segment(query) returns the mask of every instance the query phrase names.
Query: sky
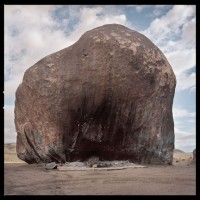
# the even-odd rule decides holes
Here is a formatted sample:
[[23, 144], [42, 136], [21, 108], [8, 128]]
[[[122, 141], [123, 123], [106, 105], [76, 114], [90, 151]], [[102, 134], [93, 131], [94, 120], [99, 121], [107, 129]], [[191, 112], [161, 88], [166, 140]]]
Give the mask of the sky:
[[25, 71], [45, 56], [67, 47], [73, 44], [79, 39], [81, 35], [87, 31], [105, 24], [110, 24], [114, 23], [121, 24], [133, 30], [140, 32], [150, 39], [165, 55], [171, 65], [176, 76], [177, 83], [173, 105], [173, 112], [175, 131], [175, 148], [180, 149], [186, 152], [191, 152], [196, 146], [196, 5], [5, 5], [4, 8], [4, 143], [16, 143], [16, 133], [14, 123], [14, 114], [15, 92], [22, 80]]

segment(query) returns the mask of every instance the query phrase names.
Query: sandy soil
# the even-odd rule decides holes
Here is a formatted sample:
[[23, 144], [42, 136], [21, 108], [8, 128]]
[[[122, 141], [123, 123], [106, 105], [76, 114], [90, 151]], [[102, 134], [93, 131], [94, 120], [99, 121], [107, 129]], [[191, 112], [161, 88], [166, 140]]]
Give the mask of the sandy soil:
[[192, 163], [191, 154], [177, 153], [174, 157], [174, 163], [170, 166], [156, 166], [150, 165], [145, 168], [130, 168], [121, 170], [105, 171], [92, 170], [86, 171], [61, 171], [57, 169], [51, 170], [46, 170], [40, 166], [35, 164], [31, 165], [24, 163], [4, 163], [4, 194], [7, 195], [196, 195], [196, 165]]

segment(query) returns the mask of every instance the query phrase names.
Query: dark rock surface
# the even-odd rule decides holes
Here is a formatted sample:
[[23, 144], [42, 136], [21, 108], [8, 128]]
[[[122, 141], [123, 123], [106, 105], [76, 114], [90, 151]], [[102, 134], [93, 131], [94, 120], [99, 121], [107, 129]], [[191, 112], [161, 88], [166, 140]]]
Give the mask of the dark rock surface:
[[175, 76], [171, 67], [164, 55], [150, 40], [143, 35], [120, 25], [112, 24], [99, 27], [85, 33], [74, 45], [52, 54], [42, 59], [27, 70], [24, 75], [23, 80], [16, 91], [15, 114], [15, 124], [17, 133], [17, 156], [28, 163], [42, 162], [60, 162], [85, 160], [92, 156], [97, 156], [103, 160], [128, 160], [139, 163], [146, 163], [171, 164], [173, 159], [174, 141], [174, 126], [172, 112], [172, 106], [176, 82]]
[[194, 149], [193, 152], [193, 160], [196, 160], [196, 149]]

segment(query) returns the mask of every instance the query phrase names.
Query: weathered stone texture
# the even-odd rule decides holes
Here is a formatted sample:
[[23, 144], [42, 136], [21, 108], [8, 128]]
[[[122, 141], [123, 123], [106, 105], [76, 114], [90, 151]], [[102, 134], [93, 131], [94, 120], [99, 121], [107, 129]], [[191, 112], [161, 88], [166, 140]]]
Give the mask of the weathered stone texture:
[[193, 160], [196, 160], [196, 149], [194, 149], [193, 152]]
[[172, 112], [172, 106], [176, 82], [175, 76], [171, 67], [164, 55], [150, 40], [143, 35], [120, 25], [112, 24], [99, 27], [85, 33], [74, 45], [52, 54], [42, 59], [27, 70], [24, 75], [23, 80], [16, 91], [15, 114], [15, 122], [17, 133], [17, 153], [19, 158], [29, 163], [33, 163], [38, 160], [59, 162], [84, 160], [92, 156], [97, 156], [101, 159], [114, 160], [118, 159], [123, 160], [127, 159], [134, 162], [143, 163], [156, 163], [161, 164], [172, 163], [174, 144], [174, 126]]

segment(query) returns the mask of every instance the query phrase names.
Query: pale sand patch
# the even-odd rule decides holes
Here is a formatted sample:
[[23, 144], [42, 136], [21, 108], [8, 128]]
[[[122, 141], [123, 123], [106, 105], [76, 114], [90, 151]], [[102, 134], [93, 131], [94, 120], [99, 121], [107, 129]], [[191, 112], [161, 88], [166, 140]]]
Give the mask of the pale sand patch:
[[131, 168], [144, 168], [148, 166], [137, 165], [133, 165], [135, 166], [131, 166], [115, 167], [104, 167], [100, 168], [84, 167], [72, 167], [62, 166], [58, 167], [59, 170], [64, 171], [86, 171], [84, 170], [89, 171], [87, 170], [92, 171], [90, 170], [94, 171], [96, 170], [97, 171], [101, 171], [105, 170], [106, 171], [117, 170], [121, 170]]

